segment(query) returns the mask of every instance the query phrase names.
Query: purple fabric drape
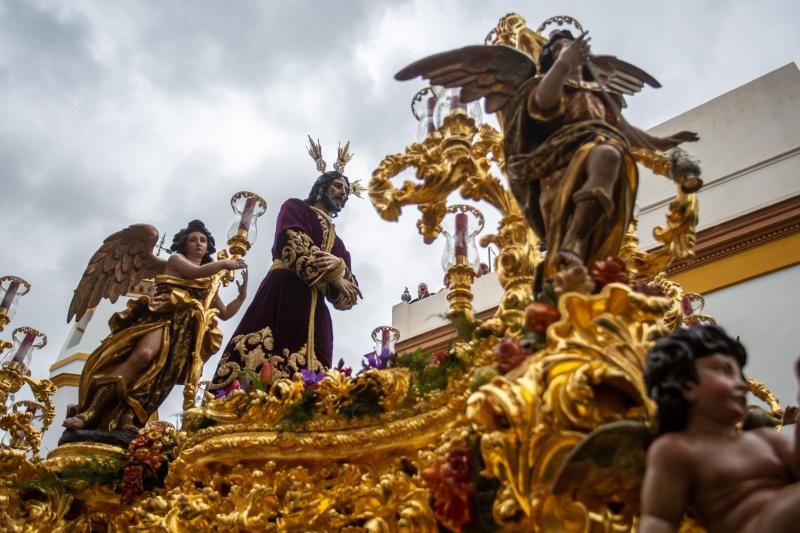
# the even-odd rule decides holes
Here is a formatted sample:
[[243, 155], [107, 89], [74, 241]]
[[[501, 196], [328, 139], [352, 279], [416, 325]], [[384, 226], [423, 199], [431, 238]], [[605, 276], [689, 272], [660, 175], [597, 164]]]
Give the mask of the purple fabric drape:
[[[238, 336], [260, 332], [269, 326], [273, 340], [272, 350], [265, 355], [281, 375], [288, 377], [302, 368], [319, 369], [321, 365], [328, 369], [332, 362], [333, 340], [332, 321], [324, 298], [335, 299], [335, 290], [322, 282], [311, 261], [315, 250], [325, 251], [343, 259], [347, 268], [347, 274], [352, 280], [350, 257], [341, 239], [335, 236], [334, 225], [326, 215], [298, 199], [290, 199], [283, 204], [277, 218], [275, 239], [272, 250], [273, 265], [246, 311], [224, 351], [220, 365], [226, 362], [234, 362], [246, 367], [247, 361], [242, 361], [241, 347], [238, 351], [234, 342]], [[256, 347], [255, 341], [247, 347]], [[250, 350], [245, 350], [246, 357]]]

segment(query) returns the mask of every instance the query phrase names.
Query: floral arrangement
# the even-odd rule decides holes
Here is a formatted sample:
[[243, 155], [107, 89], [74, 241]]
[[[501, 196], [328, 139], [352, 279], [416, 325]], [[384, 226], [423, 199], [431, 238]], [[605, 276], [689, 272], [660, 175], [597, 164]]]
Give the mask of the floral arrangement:
[[146, 491], [163, 485], [169, 463], [177, 456], [176, 430], [171, 424], [161, 421], [148, 423], [130, 443], [124, 458], [122, 494], [122, 502], [130, 504]]
[[434, 514], [438, 522], [449, 530], [466, 533], [492, 531], [498, 528], [492, 514], [492, 506], [496, 496], [499, 484], [497, 480], [484, 477], [479, 474], [484, 467], [480, 451], [478, 434], [471, 434], [464, 443], [458, 444], [437, 456], [432, 465], [421, 472], [421, 478], [432, 494]]

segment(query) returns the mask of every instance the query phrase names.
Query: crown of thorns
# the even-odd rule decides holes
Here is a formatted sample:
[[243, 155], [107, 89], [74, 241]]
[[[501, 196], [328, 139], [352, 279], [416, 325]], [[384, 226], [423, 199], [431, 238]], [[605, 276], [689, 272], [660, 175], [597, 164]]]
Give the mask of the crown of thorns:
[[[308, 139], [310, 144], [308, 148], [308, 152], [311, 157], [315, 161], [317, 170], [321, 173], [326, 172], [327, 164], [323, 158], [321, 146], [318, 139], [316, 143], [308, 134]], [[337, 159], [333, 166], [336, 172], [343, 173], [346, 165], [352, 158], [354, 154], [349, 152], [349, 146], [350, 142], [349, 141], [342, 147], [340, 143], [337, 152]]]

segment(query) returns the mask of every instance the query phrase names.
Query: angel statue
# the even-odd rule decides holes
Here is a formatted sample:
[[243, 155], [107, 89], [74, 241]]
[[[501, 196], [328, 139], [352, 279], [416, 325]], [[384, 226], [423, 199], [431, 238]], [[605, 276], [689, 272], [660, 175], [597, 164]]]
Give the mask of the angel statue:
[[[624, 103], [623, 95], [633, 95], [647, 85], [660, 88], [660, 83], [644, 71], [613, 56], [591, 56], [587, 31], [576, 37], [566, 28], [551, 33], [548, 40], [536, 33], [535, 46], [528, 47], [536, 56], [505, 45], [470, 46], [429, 56], [405, 67], [395, 77], [400, 81], [422, 76], [434, 85], [460, 89], [460, 102], [467, 103], [483, 98], [486, 113], [496, 113], [503, 132], [506, 170], [511, 190], [531, 227], [549, 251], [544, 266], [546, 278], [575, 265], [591, 266], [596, 261], [618, 253], [632, 215], [638, 184], [637, 161], [667, 160], [673, 164], [673, 178], [680, 182], [685, 192], [693, 192], [700, 188], [699, 169], [694, 161], [663, 153], [682, 143], [698, 141], [694, 132], [683, 131], [665, 138], [651, 136], [626, 122], [620, 113]], [[570, 20], [581, 31], [580, 24], [570, 17], [555, 17], [545, 22]]]
[[129, 301], [125, 310], [113, 315], [109, 321], [111, 333], [89, 357], [84, 365], [79, 384], [79, 405], [68, 407], [68, 416], [63, 423], [67, 430], [60, 442], [78, 441], [78, 430], [94, 430], [98, 432], [135, 431], [144, 426], [176, 384], [187, 384], [199, 377], [202, 364], [220, 348], [222, 338], [215, 316], [225, 321], [236, 314], [246, 297], [247, 271], [242, 270], [242, 283], [237, 282], [239, 295], [226, 306], [216, 292], [222, 277], [237, 269], [246, 269], [246, 263], [240, 258], [213, 260], [211, 256], [215, 251], [215, 240], [202, 221], [194, 220], [174, 236], [169, 259], [165, 260], [151, 254], [159, 233], [153, 226], [142, 224], [133, 225], [108, 237], [91, 259], [76, 289], [68, 311], [68, 321], [74, 317], [79, 320], [89, 308], [95, 307], [103, 297], [113, 301], [126, 294], [144, 279], [154, 278], [154, 293]]

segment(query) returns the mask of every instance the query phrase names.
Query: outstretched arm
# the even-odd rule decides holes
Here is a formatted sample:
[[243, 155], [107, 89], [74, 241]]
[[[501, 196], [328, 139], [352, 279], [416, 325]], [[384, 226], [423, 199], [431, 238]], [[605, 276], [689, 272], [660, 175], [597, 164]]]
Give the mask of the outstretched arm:
[[641, 495], [641, 515], [639, 533], [673, 533], [678, 531], [688, 504], [689, 490], [689, 470], [683, 454], [683, 446], [668, 435], [659, 438], [652, 444], [647, 454], [647, 465]]
[[247, 265], [243, 259], [232, 259], [215, 261], [199, 266], [193, 263], [179, 253], [175, 253], [170, 256], [167, 265], [167, 272], [173, 272], [180, 276], [188, 279], [192, 279], [206, 277], [225, 269], [232, 270], [246, 268]]
[[540, 109], [546, 110], [554, 108], [559, 103], [564, 84], [571, 73], [581, 68], [586, 62], [589, 55], [589, 43], [590, 38], [586, 38], [586, 31], [571, 43], [563, 48], [551, 68], [543, 77], [536, 91], [535, 102]]
[[222, 301], [218, 294], [215, 296], [214, 305], [219, 311], [218, 317], [219, 316], [221, 320], [227, 320], [233, 317], [241, 307], [247, 295], [248, 272], [246, 269], [242, 271], [242, 282], [237, 282], [239, 293], [237, 297], [226, 305]]
[[685, 131], [681, 131], [668, 137], [661, 138], [653, 136], [630, 124], [624, 120], [620, 120], [616, 126], [621, 130], [633, 147], [654, 151], [666, 151], [675, 147], [684, 142], [695, 142], [699, 140], [699, 136], [695, 132]]

